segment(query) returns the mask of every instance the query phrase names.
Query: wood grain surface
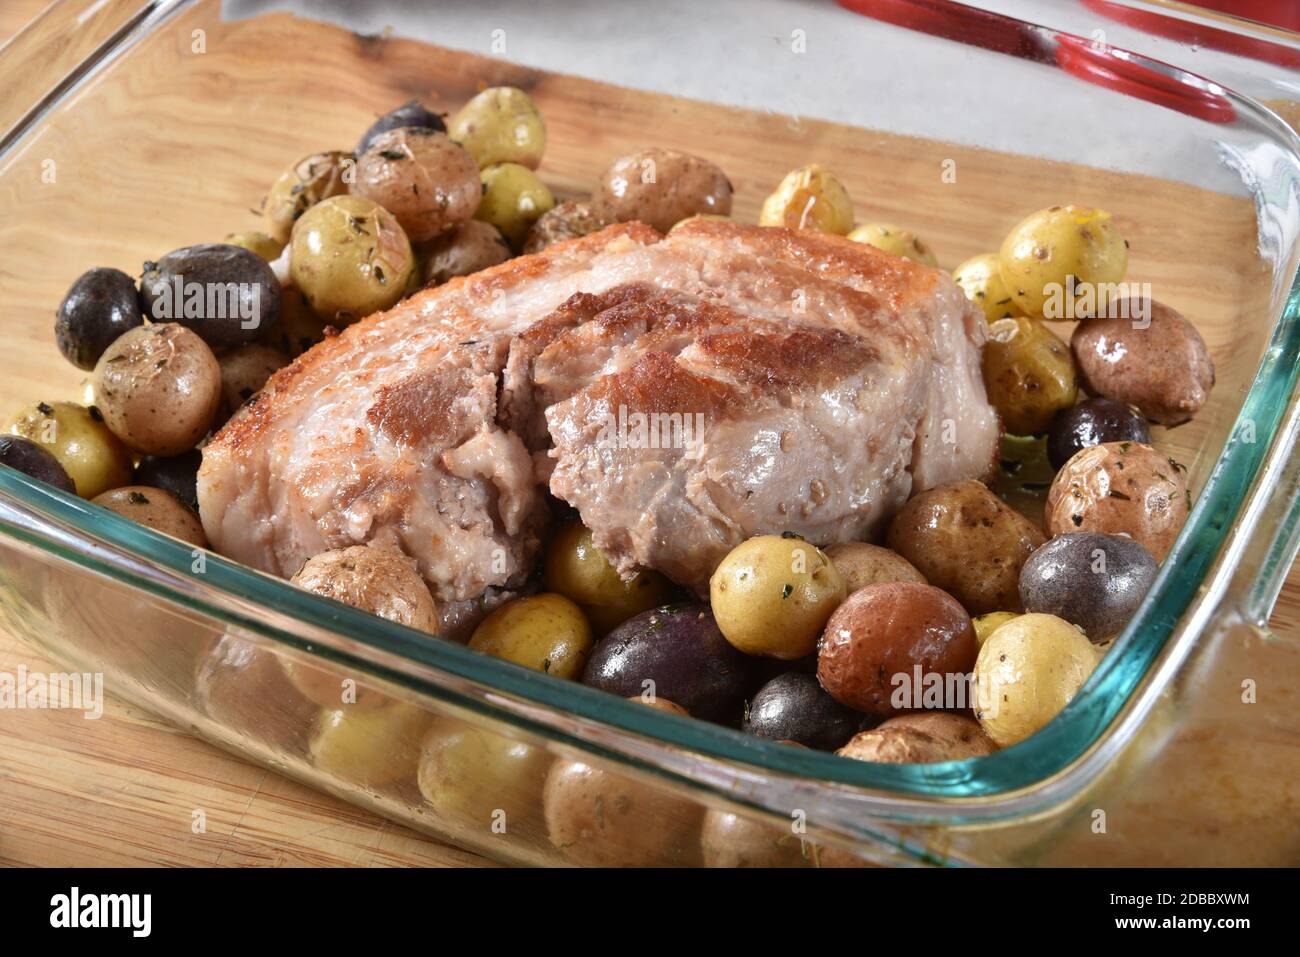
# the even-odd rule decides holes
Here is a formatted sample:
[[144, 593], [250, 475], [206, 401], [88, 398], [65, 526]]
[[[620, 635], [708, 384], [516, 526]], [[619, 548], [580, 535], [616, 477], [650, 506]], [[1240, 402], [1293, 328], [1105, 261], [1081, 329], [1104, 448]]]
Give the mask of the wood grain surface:
[[[488, 863], [232, 757], [121, 702], [109, 701], [101, 719], [89, 722], [73, 711], [8, 711], [0, 722], [0, 863], [11, 865], [233, 865], [474, 866]], [[1074, 200], [1143, 211], [1122, 221], [1134, 244], [1134, 268], [1160, 288], [1175, 288], [1199, 306], [1218, 364], [1231, 374], [1253, 360], [1230, 332], [1238, 309], [1262, 308], [1260, 277], [1189, 260], [1182, 252], [1187, 237], [1164, 235], [1158, 211], [1198, 209], [1207, 245], [1253, 243], [1253, 213], [1240, 201], [1152, 180], [953, 147], [962, 175], [963, 203], [916, 203], [907, 222], [945, 253], [944, 266], [983, 250], [969, 239], [982, 221], [1004, 223], [1010, 208], [1028, 210], [1060, 201], [1063, 189]], [[785, 168], [806, 161], [810, 133], [783, 137], [777, 117], [752, 121], [765, 138], [761, 155], [746, 155], [725, 137], [721, 108], [682, 118], [681, 101], [575, 81], [530, 76], [529, 80], [549, 122], [553, 148], [541, 173], [562, 194], [577, 195], [621, 145], [640, 138], [721, 158], [737, 187], [737, 217], [751, 219], [770, 184]], [[897, 216], [901, 196], [917, 195], [916, 179], [935, 160], [934, 144], [883, 134], [864, 139], [824, 124], [811, 133], [813, 145], [852, 164], [846, 179], [854, 195], [880, 195], [882, 207]], [[0, 417], [5, 417], [39, 385], [76, 383], [49, 340], [41, 342], [42, 352], [24, 348], [22, 367], [0, 384]], [[1293, 569], [1271, 624], [1279, 634], [1300, 638], [1300, 572]], [[41, 653], [0, 632], [0, 671], [52, 669]], [[1213, 418], [1165, 437], [1164, 444], [1194, 459], [1226, 422]], [[0, 5], [0, 42], [44, 6], [36, 0], [5, 0]], [[428, 82], [445, 81], [448, 109], [467, 93], [468, 67]], [[374, 90], [374, 103], [399, 102], [411, 95], [395, 82], [391, 90]], [[1015, 182], [1015, 196], [988, 201], [994, 182]], [[390, 55], [416, 63], [419, 48], [395, 45]], [[356, 118], [340, 110], [339, 130], [356, 129]], [[221, 223], [221, 231], [256, 227], [256, 221]], [[241, 172], [255, 182], [270, 181], [261, 168]], [[322, 34], [319, 55], [328, 56], [333, 38]], [[33, 309], [52, 307], [29, 290]], [[268, 138], [291, 141], [293, 132], [283, 129]], [[196, 834], [196, 812], [200, 812], [205, 828]], [[194, 239], [182, 229], [177, 242]]]

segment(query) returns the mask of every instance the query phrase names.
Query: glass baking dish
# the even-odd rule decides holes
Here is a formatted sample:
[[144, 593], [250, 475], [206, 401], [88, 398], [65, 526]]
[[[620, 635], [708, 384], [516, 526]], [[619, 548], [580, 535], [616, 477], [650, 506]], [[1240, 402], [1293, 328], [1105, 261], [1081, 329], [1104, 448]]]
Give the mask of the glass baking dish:
[[[20, 94], [0, 106], [0, 334], [10, 354], [0, 392], [5, 417], [27, 402], [77, 396], [82, 375], [59, 358], [49, 327], [68, 282], [93, 264], [136, 270], [159, 252], [255, 226], [255, 204], [279, 170], [305, 152], [352, 142], [374, 115], [413, 96], [448, 111], [488, 84], [526, 87], [547, 115], [551, 147], [539, 172], [561, 198], [581, 196], [612, 157], [651, 142], [713, 157], [734, 179], [737, 217], [747, 221], [784, 171], [814, 158], [837, 172], [870, 218], [905, 222], [932, 241], [946, 267], [991, 248], [1026, 211], [1061, 201], [1106, 206], [1132, 241], [1130, 277], [1152, 281], [1153, 294], [1192, 317], [1211, 347], [1219, 377], [1209, 405], [1190, 425], [1155, 432], [1155, 443], [1187, 464], [1197, 505], [1144, 605], [1076, 699], [1039, 735], [985, 759], [930, 765], [874, 765], [789, 747], [658, 712], [466, 650], [303, 592], [0, 468], [0, 622], [75, 667], [104, 673], [106, 688], [226, 747], [410, 825], [511, 863], [736, 864], [724, 836], [733, 813], [783, 847], [798, 836], [797, 864], [1296, 864], [1299, 860], [1300, 649], [1263, 628], [1299, 543], [1296, 375], [1300, 332], [1300, 142], [1275, 114], [1229, 88], [1137, 54], [938, 0], [872, 3], [802, 4], [711, 5], [693, 21], [672, 1], [601, 17], [599, 4], [545, 7], [441, 3], [436, 17], [399, 4], [319, 6], [310, 20], [254, 3], [59, 1], [0, 52], [0, 84]], [[627, 778], [626, 820], [598, 846], [558, 847], [547, 838], [539, 794], [551, 761], [575, 761]], [[325, 718], [292, 692], [277, 658], [349, 678], [386, 702], [352, 730], [346, 747], [322, 748], [314, 734]], [[451, 778], [427, 785], [418, 778], [420, 743], [431, 725], [460, 744]], [[1273, 30], [1260, 41], [1293, 58], [1296, 38]], [[1217, 17], [1221, 29], [1253, 37], [1252, 27]]]

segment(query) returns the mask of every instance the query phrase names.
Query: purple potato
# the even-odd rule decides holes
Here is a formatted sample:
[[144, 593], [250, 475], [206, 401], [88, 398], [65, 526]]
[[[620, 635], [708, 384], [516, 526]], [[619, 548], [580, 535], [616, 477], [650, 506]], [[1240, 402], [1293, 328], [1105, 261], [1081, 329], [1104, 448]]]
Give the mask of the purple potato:
[[74, 483], [58, 459], [44, 447], [27, 439], [15, 436], [0, 435], [0, 465], [8, 466], [33, 478], [51, 485], [73, 495], [77, 494]]
[[1141, 603], [1158, 572], [1158, 562], [1143, 545], [1129, 537], [1089, 532], [1073, 532], [1060, 535], [1035, 550], [1023, 566], [1019, 583], [1019, 593], [1025, 611], [1056, 615], [1078, 626], [1094, 643], [1101, 643], [1119, 634]]
[[790, 671], [771, 680], [760, 689], [749, 704], [743, 725], [746, 732], [774, 740], [791, 741], [820, 750], [835, 750], [844, 745], [854, 734], [876, 723], [870, 717], [839, 703], [822, 688], [816, 677], [801, 671]]
[[228, 244], [210, 243], [186, 247], [172, 251], [156, 262], [145, 263], [140, 286], [140, 301], [149, 319], [155, 323], [175, 322], [190, 329], [213, 348], [244, 345], [273, 330], [279, 318], [282, 287], [268, 263], [251, 250]]
[[1053, 468], [1059, 471], [1075, 453], [1082, 449], [1109, 442], [1128, 441], [1150, 444], [1149, 428], [1141, 415], [1129, 405], [1103, 398], [1093, 398], [1057, 413], [1051, 424], [1047, 441], [1048, 457]]
[[619, 625], [595, 645], [582, 677], [583, 683], [626, 698], [645, 694], [648, 682], [653, 682], [653, 695], [677, 703], [695, 717], [714, 722], [733, 722], [739, 718], [745, 698], [755, 686], [758, 662], [731, 646], [722, 635], [707, 605], [691, 603], [657, 608], [638, 614]]
[[136, 467], [132, 484], [161, 488], [171, 493], [184, 504], [196, 512], [198, 511], [197, 489], [197, 472], [202, 460], [202, 453], [197, 448], [174, 456], [143, 456]]
[[405, 128], [418, 128], [446, 132], [445, 120], [441, 116], [428, 110], [415, 100], [411, 100], [389, 112], [380, 116], [365, 132], [356, 146], [355, 153], [358, 157], [368, 150], [372, 142], [379, 136], [394, 129]]
[[56, 341], [64, 357], [81, 369], [92, 370], [105, 350], [123, 333], [144, 323], [135, 282], [129, 275], [116, 269], [94, 268], [84, 273], [71, 285], [58, 310], [55, 327]]

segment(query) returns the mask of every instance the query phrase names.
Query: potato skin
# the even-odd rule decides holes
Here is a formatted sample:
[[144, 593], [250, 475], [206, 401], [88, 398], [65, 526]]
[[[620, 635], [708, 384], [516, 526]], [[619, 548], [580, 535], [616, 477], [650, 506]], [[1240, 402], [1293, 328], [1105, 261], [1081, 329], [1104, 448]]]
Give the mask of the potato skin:
[[724, 558], [710, 579], [710, 602], [716, 621], [727, 641], [744, 653], [788, 660], [798, 659], [812, 653], [827, 620], [846, 595], [845, 586], [831, 561], [821, 550], [797, 537], [767, 535], [754, 537], [736, 547]]
[[703, 158], [668, 149], [649, 148], [619, 158], [604, 172], [592, 198], [592, 208], [596, 216], [612, 222], [640, 221], [665, 233], [679, 221], [696, 214], [730, 215], [732, 201], [732, 187], [722, 170], [715, 164]]
[[333, 151], [308, 155], [296, 163], [276, 180], [264, 202], [264, 215], [267, 234], [282, 245], [288, 242], [295, 223], [308, 208], [325, 199], [347, 193], [349, 188], [348, 181], [355, 172], [353, 153]]
[[[1083, 385], [1087, 393], [1135, 406], [1149, 420], [1169, 427], [1189, 421], [1205, 404], [1215, 381], [1214, 365], [1205, 342], [1192, 324], [1179, 312], [1156, 301], [1134, 298], [1107, 306], [1106, 314], [1084, 320], [1074, 331], [1070, 342]], [[1144, 314], [1149, 308], [1149, 325], [1140, 329], [1141, 321], [1132, 317]]]
[[806, 842], [790, 827], [782, 827], [722, 810], [710, 809], [705, 816], [701, 834], [701, 843], [704, 866], [714, 868], [758, 867], [769, 868], [796, 868], [812, 866], [816, 858], [811, 842]]
[[[1127, 247], [1107, 211], [1088, 207], [1068, 205], [1050, 207], [1029, 215], [1010, 231], [999, 250], [998, 259], [1001, 279], [1025, 314], [1036, 318], [1076, 319], [1073, 297], [1065, 302], [1066, 293], [1080, 284], [1091, 285], [1102, 307], [1110, 288], [1123, 280], [1127, 266]], [[1054, 311], [1059, 296], [1062, 315], [1045, 315]]]
[[1001, 279], [997, 253], [986, 253], [967, 259], [953, 270], [953, 278], [971, 300], [981, 308], [987, 321], [991, 323], [1001, 318], [1019, 316], [1024, 314]]
[[16, 414], [7, 427], [8, 432], [42, 447], [56, 459], [71, 480], [79, 497], [90, 499], [107, 490], [130, 483], [132, 462], [130, 452], [121, 441], [106, 425], [98, 409], [69, 402], [38, 402]]
[[853, 206], [847, 191], [837, 178], [818, 164], [811, 164], [789, 172], [765, 200], [760, 212], [759, 224], [765, 226], [777, 226], [795, 229], [811, 229], [838, 235], [847, 235], [853, 226]]
[[281, 351], [272, 347], [255, 343], [222, 353], [218, 358], [221, 374], [221, 404], [218, 415], [219, 419], [225, 420], [256, 393], [262, 389], [272, 374], [289, 363], [289, 358]]
[[1050, 722], [1068, 703], [1087, 680], [1100, 658], [1100, 652], [1077, 627], [1053, 615], [1030, 613], [1021, 616], [995, 630], [981, 647], [976, 666], [976, 716], [987, 734], [999, 747], [1007, 747], [1026, 739]]
[[906, 559], [889, 549], [863, 542], [850, 542], [829, 546], [824, 550], [845, 583], [846, 591], [850, 594], [870, 584], [900, 581], [909, 581], [923, 584], [927, 583], [923, 575]]
[[[954, 598], [934, 586], [907, 582], [870, 585], [851, 594], [828, 620], [818, 651], [817, 677], [823, 688], [841, 704], [871, 714], [885, 716], [916, 708], [918, 704], [893, 700], [901, 689], [895, 687], [895, 676], [904, 675], [911, 684], [915, 666], [920, 666], [922, 674], [966, 674], [972, 670], [978, 649], [970, 617]], [[923, 692], [921, 688], [912, 688], [912, 701]]]
[[588, 235], [610, 224], [603, 216], [597, 213], [591, 202], [565, 201], [544, 213], [531, 227], [523, 247], [524, 254], [536, 253], [556, 243]]
[[200, 548], [208, 548], [208, 543], [198, 517], [172, 494], [160, 488], [136, 485], [110, 490], [95, 497], [92, 502], [147, 527]]
[[565, 679], [577, 679], [581, 674], [593, 646], [592, 632], [586, 619], [576, 604], [559, 594], [543, 593], [513, 600], [495, 609], [475, 630], [468, 644], [472, 649]]
[[1001, 417], [1007, 431], [1015, 435], [1033, 435], [1046, 431], [1057, 413], [1072, 406], [1077, 398], [1077, 377], [1069, 347], [1039, 321], [1022, 316], [999, 319], [991, 324], [982, 359], [982, 373], [989, 400]]
[[[603, 867], [686, 866], [698, 863], [700, 857], [699, 834], [704, 809], [697, 804], [638, 780], [578, 760], [559, 759], [551, 766], [543, 791], [543, 808], [550, 842], [566, 857], [579, 865]], [[663, 697], [649, 701], [638, 697], [629, 700], [685, 717], [686, 711]]]
[[484, 168], [480, 175], [482, 186], [481, 200], [474, 219], [489, 223], [498, 229], [514, 250], [520, 248], [534, 223], [555, 206], [554, 197], [550, 190], [531, 169], [516, 163], [502, 163]]
[[1092, 532], [1126, 534], [1147, 548], [1158, 563], [1165, 559], [1190, 511], [1191, 501], [1184, 466], [1148, 445], [1126, 441], [1099, 444], [1076, 453], [1059, 472], [1049, 491], [1045, 508], [1045, 527], [1051, 537], [1070, 532]]
[[511, 162], [535, 169], [540, 165], [546, 143], [546, 129], [542, 114], [530, 96], [522, 90], [514, 87], [493, 87], [481, 91], [465, 104], [452, 119], [448, 127], [449, 135], [472, 155], [479, 167], [484, 168], [498, 163]]
[[1047, 540], [1040, 529], [1004, 503], [980, 482], [971, 480], [927, 490], [912, 498], [894, 518], [887, 533], [887, 544], [914, 565], [926, 579], [958, 600], [972, 616], [995, 611], [1020, 611], [1019, 580], [1021, 568], [1033, 550]]
[[509, 244], [494, 225], [477, 220], [470, 220], [454, 227], [435, 239], [419, 251], [422, 262], [422, 281], [427, 288], [441, 285], [452, 278], [469, 275], [506, 261], [512, 255]]
[[437, 620], [435, 603], [413, 560], [395, 549], [370, 545], [358, 545], [321, 553], [309, 559], [291, 580], [291, 584], [316, 594], [336, 600], [395, 622], [429, 632], [435, 632]]
[[873, 729], [859, 733], [836, 753], [840, 756], [865, 761], [896, 764], [917, 763], [932, 763], [986, 756], [997, 750], [996, 745], [977, 722], [966, 716], [949, 712], [931, 711], [900, 715], [890, 719]]
[[212, 427], [221, 399], [221, 371], [218, 361], [206, 343], [194, 332], [173, 322], [139, 327], [123, 335], [106, 350], [96, 367], [94, 377], [95, 400], [108, 428], [129, 447], [144, 454], [176, 456], [192, 448]]
[[1068, 532], [1054, 538], [1033, 553], [1022, 570], [1020, 588], [1023, 605], [1027, 611], [1053, 614], [1081, 628], [1094, 643], [1103, 643], [1119, 634], [1142, 602], [1158, 571], [1158, 565], [1148, 550], [1133, 538], [1089, 532]]
[[391, 212], [412, 242], [426, 241], [471, 218], [478, 207], [481, 194], [478, 166], [470, 154], [446, 135], [431, 129], [410, 127], [393, 130], [376, 137], [367, 151], [358, 158], [353, 192], [373, 201]]
[[881, 223], [872, 223], [855, 226], [848, 234], [846, 238], [869, 245], [895, 256], [906, 258], [926, 266], [937, 267], [938, 261], [931, 247], [912, 232], [896, 225]]

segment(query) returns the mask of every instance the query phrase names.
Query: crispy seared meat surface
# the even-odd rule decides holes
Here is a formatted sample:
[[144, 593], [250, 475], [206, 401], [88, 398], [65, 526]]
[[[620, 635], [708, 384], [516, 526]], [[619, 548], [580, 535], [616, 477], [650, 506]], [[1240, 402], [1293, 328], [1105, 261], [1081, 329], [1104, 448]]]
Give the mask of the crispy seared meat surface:
[[820, 545], [869, 537], [914, 491], [989, 473], [1000, 431], [980, 377], [983, 318], [946, 274], [838, 237], [714, 221], [690, 221], [665, 237], [640, 224], [621, 224], [420, 294], [321, 343], [286, 368], [206, 446], [198, 483], [202, 520], [212, 546], [229, 557], [286, 577], [319, 551], [364, 542], [392, 544], [415, 558], [440, 604], [476, 599], [488, 588], [518, 588], [531, 573], [549, 515], [544, 489], [576, 507], [602, 550], [625, 572], [647, 565], [699, 590], [727, 551], [750, 535], [793, 531]]

